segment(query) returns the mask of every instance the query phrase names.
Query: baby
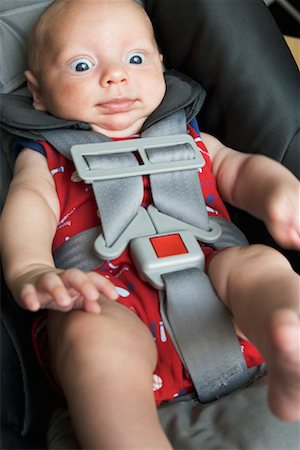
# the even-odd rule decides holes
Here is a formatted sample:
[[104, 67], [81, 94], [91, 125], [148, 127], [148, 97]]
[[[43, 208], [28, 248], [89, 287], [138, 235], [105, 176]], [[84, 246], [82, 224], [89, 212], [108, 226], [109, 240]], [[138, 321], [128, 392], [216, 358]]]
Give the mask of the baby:
[[[98, 221], [94, 200], [84, 184], [69, 181], [75, 167], [47, 143], [39, 143], [40, 150], [29, 142], [16, 159], [14, 176], [2, 216], [2, 255], [6, 281], [19, 305], [31, 311], [48, 309], [48, 329], [52, 374], [66, 397], [76, 435], [82, 448], [172, 448], [158, 420], [156, 404], [173, 398], [180, 389], [192, 389], [191, 382], [170, 340], [163, 346], [149, 333], [150, 323], [161, 323], [157, 291], [138, 278], [128, 251], [108, 264], [86, 273], [78, 269], [63, 270], [54, 264], [52, 251], [71, 234], [96, 225]], [[56, 0], [48, 7], [33, 29], [29, 46], [29, 67], [26, 74], [35, 109], [62, 118], [90, 123], [93, 130], [113, 139], [138, 136], [147, 118], [159, 107], [166, 94], [163, 64], [150, 21], [142, 7], [135, 0], [88, 0]], [[300, 420], [300, 358], [299, 277], [281, 253], [262, 245], [225, 248], [221, 251], [210, 250], [207, 273], [219, 297], [229, 309], [240, 335], [246, 336], [260, 351], [267, 363], [269, 382], [269, 405], [274, 414], [286, 421]], [[299, 182], [287, 169], [267, 157], [242, 153], [224, 146], [216, 138], [203, 133], [199, 149], [205, 157], [204, 171], [212, 182], [214, 196], [218, 198], [214, 178], [222, 199], [264, 221], [273, 237], [283, 247], [300, 249], [299, 210]], [[153, 372], [164, 384], [159, 397], [153, 397]], [[67, 215], [75, 223], [80, 223], [80, 230], [71, 224], [67, 231], [62, 220]], [[222, 217], [229, 218], [221, 199], [217, 210]], [[51, 170], [61, 165], [65, 169], [52, 176]], [[127, 289], [129, 284], [136, 286], [133, 293]], [[195, 131], [189, 128], [190, 135], [197, 137]], [[127, 293], [119, 296], [121, 286]]]

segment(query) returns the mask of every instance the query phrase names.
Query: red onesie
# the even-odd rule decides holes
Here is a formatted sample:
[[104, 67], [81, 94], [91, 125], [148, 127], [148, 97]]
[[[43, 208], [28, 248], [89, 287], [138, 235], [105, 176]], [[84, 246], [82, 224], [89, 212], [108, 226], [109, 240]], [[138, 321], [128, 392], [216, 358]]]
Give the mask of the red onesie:
[[[119, 293], [119, 302], [138, 315], [150, 330], [156, 343], [158, 351], [158, 361], [153, 378], [153, 389], [157, 405], [164, 401], [170, 400], [191, 391], [193, 387], [191, 380], [181, 361], [165, 328], [160, 313], [159, 301], [157, 291], [148, 284], [140, 280], [134, 267], [127, 249], [119, 258], [104, 263], [97, 269], [100, 273], [109, 278], [116, 287]], [[48, 166], [55, 182], [61, 210], [61, 215], [53, 245], [53, 252], [66, 241], [79, 232], [99, 225], [99, 216], [91, 185], [86, 184], [78, 177], [73, 163], [65, 158], [48, 144], [43, 143], [48, 162]], [[189, 126], [188, 131], [194, 139], [205, 160], [205, 165], [199, 171], [199, 176], [209, 215], [215, 215], [229, 220], [229, 215], [217, 191], [216, 183], [211, 170], [211, 162], [207, 151], [200, 137], [194, 129]], [[246, 341], [241, 341], [241, 346], [248, 368], [262, 363], [262, 358], [252, 344]], [[151, 200], [151, 196], [148, 177], [144, 177], [144, 197], [142, 205], [147, 206]], [[215, 251], [209, 247], [202, 246], [208, 260], [212, 257]], [[40, 347], [40, 343], [35, 347]]]

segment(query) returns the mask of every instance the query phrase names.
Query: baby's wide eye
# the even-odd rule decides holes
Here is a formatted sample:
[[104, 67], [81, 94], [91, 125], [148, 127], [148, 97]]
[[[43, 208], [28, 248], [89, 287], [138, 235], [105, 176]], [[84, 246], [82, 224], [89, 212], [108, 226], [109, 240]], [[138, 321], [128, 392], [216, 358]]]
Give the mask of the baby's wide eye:
[[136, 53], [129, 56], [128, 61], [131, 64], [142, 64], [144, 62], [145, 58], [143, 54], [139, 53]]
[[70, 65], [71, 70], [78, 72], [82, 72], [90, 70], [94, 65], [89, 59], [81, 58], [82, 59], [78, 59], [72, 62]]

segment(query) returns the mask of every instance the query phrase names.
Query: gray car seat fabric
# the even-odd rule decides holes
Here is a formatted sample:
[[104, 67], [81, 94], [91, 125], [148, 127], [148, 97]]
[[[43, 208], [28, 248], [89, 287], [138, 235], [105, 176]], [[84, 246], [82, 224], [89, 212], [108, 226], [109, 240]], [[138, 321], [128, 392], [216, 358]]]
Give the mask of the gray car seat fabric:
[[[259, 380], [249, 388], [239, 391], [210, 404], [202, 405], [190, 395], [180, 398], [169, 404], [165, 404], [159, 408], [159, 417], [168, 436], [175, 449], [190, 450], [243, 450], [299, 450], [300, 430], [298, 424], [286, 424], [275, 418], [269, 413], [266, 398], [266, 378]], [[51, 420], [48, 432], [49, 449], [80, 449], [79, 445], [72, 429], [69, 415], [66, 408], [58, 408]]]
[[38, 16], [48, 3], [52, 2], [48, 0], [2, 0], [0, 8], [0, 22], [1, 26], [0, 31], [0, 50], [3, 57], [1, 66], [0, 85], [1, 92], [5, 93], [12, 92], [23, 84], [25, 80], [24, 73], [26, 66], [26, 38], [27, 32]]
[[[7, 93], [19, 90], [20, 95], [24, 94], [28, 95], [28, 91], [20, 88], [25, 84], [24, 71], [27, 65], [26, 46], [27, 33], [30, 28], [36, 19], [44, 9], [52, 1], [48, 0], [1, 0], [0, 5], [0, 90], [1, 93]], [[10, 147], [11, 137], [1, 130], [1, 205], [2, 208], [13, 169], [13, 157], [12, 153], [7, 151]]]
[[[199, 116], [200, 128], [217, 136], [225, 143], [239, 149], [255, 153], [264, 153], [281, 162], [299, 175], [300, 84], [299, 72], [284, 41], [280, 32], [262, 0], [144, 0], [145, 6], [152, 19], [167, 68], [178, 70], [194, 78], [206, 89], [207, 97]], [[188, 398], [175, 402], [166, 413], [166, 407], [161, 408], [161, 420], [175, 441], [176, 448], [186, 448], [275, 449], [299, 450], [299, 435], [297, 427], [284, 424], [272, 418], [265, 407], [265, 382], [258, 381], [251, 387], [205, 407], [206, 412], [204, 420], [201, 406]], [[30, 341], [30, 327], [32, 315], [21, 310], [13, 301], [3, 282], [2, 303], [1, 365], [2, 369], [1, 392], [1, 449], [45, 448], [47, 424], [52, 408], [61, 401], [46, 382], [35, 360]], [[10, 92], [21, 88], [25, 80], [23, 73], [26, 66], [25, 39], [28, 28], [40, 12], [51, 1], [33, 0], [1, 0], [0, 5], [0, 86], [1, 92]], [[252, 242], [271, 242], [262, 224], [246, 215], [234, 210], [233, 217]], [[8, 146], [1, 148], [1, 194], [4, 200], [13, 164], [12, 152], [3, 153]], [[294, 265], [299, 267], [299, 257], [292, 252], [287, 253]], [[1, 139], [10, 141], [10, 137], [3, 132]], [[19, 95], [27, 94], [26, 90], [20, 89]], [[257, 437], [251, 438], [257, 428]], [[188, 424], [192, 417], [194, 425]], [[253, 425], [246, 427], [247, 421]]]

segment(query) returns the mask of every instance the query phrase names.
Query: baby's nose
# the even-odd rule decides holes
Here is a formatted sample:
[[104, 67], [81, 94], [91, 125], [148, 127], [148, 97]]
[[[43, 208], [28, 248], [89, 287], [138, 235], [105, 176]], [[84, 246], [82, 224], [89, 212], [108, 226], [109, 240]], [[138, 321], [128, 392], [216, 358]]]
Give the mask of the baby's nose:
[[125, 69], [122, 64], [111, 64], [111, 65], [107, 67], [105, 71], [102, 75], [100, 80], [100, 84], [105, 87], [106, 87], [113, 84], [123, 83], [127, 82], [127, 74]]

